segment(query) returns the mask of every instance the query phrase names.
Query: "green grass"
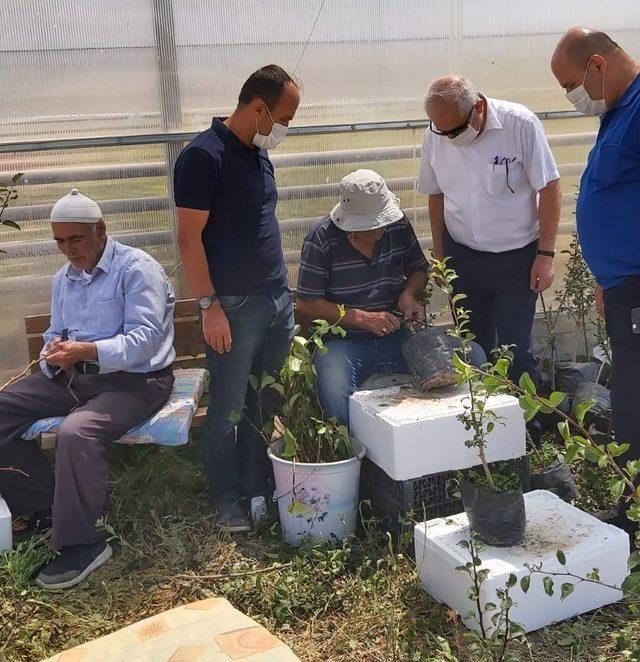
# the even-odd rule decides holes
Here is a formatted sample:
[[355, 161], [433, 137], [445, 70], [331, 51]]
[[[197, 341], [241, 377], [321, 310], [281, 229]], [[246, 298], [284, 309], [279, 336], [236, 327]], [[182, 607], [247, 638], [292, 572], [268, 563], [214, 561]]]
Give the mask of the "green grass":
[[[5, 556], [0, 565], [0, 650], [7, 660], [30, 662], [113, 631], [164, 610], [205, 597], [221, 596], [281, 637], [303, 661], [413, 662], [453, 660], [468, 661], [463, 638], [464, 628], [445, 607], [434, 602], [421, 588], [409, 552], [411, 527], [395, 542], [370, 520], [360, 529], [358, 540], [337, 549], [311, 548], [297, 551], [283, 545], [275, 515], [258, 529], [233, 539], [216, 531], [205, 497], [205, 484], [195, 456], [194, 446], [179, 449], [111, 447], [109, 453], [111, 469], [110, 503], [105, 523], [115, 549], [114, 558], [79, 587], [66, 592], [46, 593], [29, 582], [46, 551], [33, 543]], [[530, 635], [516, 650], [522, 660], [550, 661], [603, 661], [636, 659], [629, 652], [640, 645], [638, 610], [633, 604], [618, 604]], [[287, 563], [292, 564], [281, 570], [242, 576], [227, 575]], [[218, 575], [216, 579], [197, 579], [204, 575]]]

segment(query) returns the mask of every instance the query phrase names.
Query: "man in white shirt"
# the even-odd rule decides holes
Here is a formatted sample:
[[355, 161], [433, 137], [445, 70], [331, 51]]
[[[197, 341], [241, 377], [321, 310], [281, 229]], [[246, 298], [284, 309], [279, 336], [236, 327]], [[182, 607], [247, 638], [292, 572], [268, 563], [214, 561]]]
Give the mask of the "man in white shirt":
[[427, 93], [425, 108], [432, 122], [423, 142], [418, 190], [429, 195], [429, 213], [435, 258], [450, 257], [449, 265], [457, 271], [456, 289], [468, 295], [463, 304], [470, 312], [470, 328], [488, 356], [495, 346], [514, 345], [512, 375], [516, 380], [525, 371], [535, 376], [536, 367], [530, 340], [537, 295], [553, 284], [555, 243], [560, 214], [561, 198], [558, 172], [541, 124], [535, 115], [522, 105], [484, 97], [465, 77], [449, 76], [434, 80]]

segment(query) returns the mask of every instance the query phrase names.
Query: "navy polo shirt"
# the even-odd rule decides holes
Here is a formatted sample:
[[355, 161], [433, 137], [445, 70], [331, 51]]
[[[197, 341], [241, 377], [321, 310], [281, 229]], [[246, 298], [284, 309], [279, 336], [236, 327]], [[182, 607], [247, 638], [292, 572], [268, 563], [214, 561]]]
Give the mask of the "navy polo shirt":
[[174, 170], [174, 196], [176, 206], [209, 211], [208, 220], [201, 235], [214, 288], [218, 295], [237, 295], [275, 293], [287, 288], [287, 271], [284, 263], [280, 231], [276, 216], [277, 192], [273, 166], [265, 150], [246, 146], [219, 118], [215, 118], [211, 127], [198, 135], [181, 152]]
[[640, 75], [629, 87], [618, 103], [601, 117], [601, 124], [595, 145], [589, 154], [587, 166], [582, 177], [576, 211], [578, 231], [585, 260], [600, 285], [606, 289], [614, 287], [630, 276], [640, 275]]

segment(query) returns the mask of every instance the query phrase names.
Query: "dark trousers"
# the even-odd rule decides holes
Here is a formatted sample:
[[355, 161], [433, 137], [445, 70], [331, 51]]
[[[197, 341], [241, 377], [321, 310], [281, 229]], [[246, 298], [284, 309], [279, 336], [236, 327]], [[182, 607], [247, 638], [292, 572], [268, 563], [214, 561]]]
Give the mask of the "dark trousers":
[[[174, 379], [170, 369], [147, 374], [115, 373], [108, 375], [87, 375], [76, 373], [70, 386], [79, 401], [80, 405], [67, 388], [67, 378], [63, 373], [52, 381], [39, 372], [13, 384], [0, 394], [0, 467], [13, 468], [19, 471], [0, 471], [0, 493], [14, 515], [29, 514], [53, 507], [53, 547], [57, 548], [77, 544], [91, 544], [100, 539], [94, 525], [106, 503], [108, 466], [104, 456], [104, 442], [117, 440], [130, 429], [146, 420], [167, 401], [171, 391]], [[36, 441], [23, 441], [20, 436], [39, 418], [66, 416], [58, 431], [54, 471]]]
[[[219, 354], [207, 346], [207, 359], [211, 376], [209, 392], [210, 400], [205, 428], [200, 431], [200, 449], [212, 503], [236, 501], [240, 498], [267, 495], [270, 470], [265, 439], [261, 436], [262, 422], [278, 404], [277, 393], [271, 389], [266, 389], [260, 398], [249, 382], [250, 375], [275, 374], [280, 370], [289, 351], [294, 334], [294, 321], [292, 295], [288, 290], [276, 295], [219, 296], [230, 325], [232, 338], [232, 348], [230, 352]], [[237, 426], [229, 417], [234, 412], [245, 415]]]
[[443, 242], [444, 253], [451, 258], [447, 265], [456, 271], [458, 278], [452, 283], [456, 293], [463, 293], [468, 296], [459, 304], [470, 312], [470, 328], [476, 340], [490, 359], [492, 349], [504, 345], [513, 345], [514, 360], [510, 373], [511, 378], [517, 381], [523, 372], [527, 372], [536, 380], [536, 363], [531, 350], [531, 334], [535, 311], [537, 295], [530, 289], [530, 274], [537, 250], [537, 241], [517, 250], [495, 253], [477, 251], [458, 243], [445, 231]]
[[607, 331], [611, 341], [612, 357], [611, 391], [612, 401], [613, 428], [617, 443], [630, 443], [631, 447], [627, 454], [621, 458], [623, 462], [629, 459], [640, 459], [640, 396], [638, 386], [640, 378], [640, 335], [632, 333], [631, 318], [631, 309], [640, 307], [640, 276], [626, 278], [620, 285], [604, 291], [605, 314]]

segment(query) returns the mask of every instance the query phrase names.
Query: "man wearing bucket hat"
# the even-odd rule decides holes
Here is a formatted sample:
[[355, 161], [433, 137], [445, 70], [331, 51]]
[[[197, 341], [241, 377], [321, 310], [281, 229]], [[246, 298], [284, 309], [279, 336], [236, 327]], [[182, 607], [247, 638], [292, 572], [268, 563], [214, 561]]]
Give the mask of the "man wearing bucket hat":
[[[0, 472], [0, 492], [14, 515], [31, 515], [24, 533], [52, 534], [52, 547], [60, 553], [39, 572], [35, 582], [47, 590], [72, 587], [109, 559], [113, 551], [95, 525], [106, 505], [108, 467], [104, 455], [104, 442], [116, 440], [133, 427], [145, 421], [168, 400], [172, 387], [174, 293], [162, 267], [144, 251], [126, 246], [108, 237], [100, 208], [95, 202], [74, 189], [55, 204], [50, 215], [54, 240], [69, 262], [53, 277], [50, 326], [44, 335], [45, 345], [41, 355], [41, 370], [7, 387], [0, 395], [0, 466], [14, 469]], [[55, 459], [55, 474], [36, 440], [25, 441], [21, 436], [37, 419], [66, 416], [59, 428]]]
[[[399, 200], [388, 188], [383, 178], [372, 170], [360, 169], [344, 177], [340, 185], [340, 200], [327, 218], [313, 227], [303, 244], [296, 294], [299, 314], [306, 319], [325, 319], [332, 323], [339, 322], [346, 330], [346, 337], [327, 338], [328, 353], [316, 357], [318, 395], [325, 414], [344, 424], [348, 424], [348, 398], [364, 380], [375, 372], [406, 373], [408, 369], [401, 349], [411, 332], [401, 320], [424, 320], [425, 308], [417, 299], [427, 283], [427, 262], [412, 227], [399, 206]], [[339, 306], [344, 306], [345, 316], [341, 318]]]

